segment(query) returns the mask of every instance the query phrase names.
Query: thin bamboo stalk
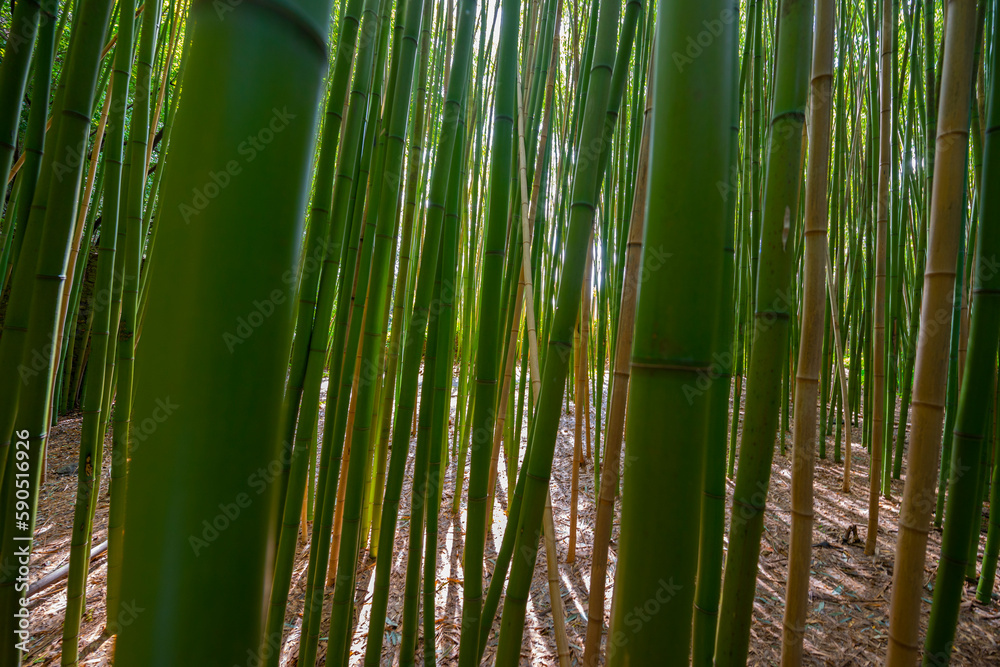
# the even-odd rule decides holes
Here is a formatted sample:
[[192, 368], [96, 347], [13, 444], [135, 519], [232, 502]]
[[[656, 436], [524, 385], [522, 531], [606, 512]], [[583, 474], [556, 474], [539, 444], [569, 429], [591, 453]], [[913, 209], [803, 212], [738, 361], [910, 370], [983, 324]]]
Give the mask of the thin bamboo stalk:
[[646, 194], [648, 178], [650, 135], [653, 99], [651, 89], [654, 78], [655, 61], [651, 50], [641, 144], [636, 173], [636, 184], [628, 235], [628, 241], [613, 373], [614, 380], [609, 401], [609, 412], [594, 531], [587, 627], [583, 663], [587, 667], [596, 667], [600, 657], [600, 645], [604, 622], [605, 593], [608, 562], [607, 561], [614, 511], [614, 499], [617, 493], [630, 371], [630, 360], [636, 303], [641, 263]]
[[[851, 486], [850, 482], [852, 458], [852, 436], [850, 415], [846, 401], [848, 394], [848, 384], [847, 373], [844, 361], [845, 357], [841, 340], [840, 324], [838, 318], [833, 318], [833, 330], [837, 360], [838, 375], [840, 382], [843, 405], [844, 425], [844, 460], [842, 492], [851, 493]], [[828, 291], [832, 312], [837, 314], [838, 308], [836, 293], [829, 287], [835, 284], [830, 265], [826, 263], [826, 271]]]
[[574, 428], [575, 426], [571, 474], [569, 537], [566, 563], [574, 563], [576, 554], [578, 501], [579, 491], [579, 470], [583, 462], [582, 430], [585, 425], [584, 416], [588, 409], [587, 395], [587, 368], [586, 339], [589, 326], [589, 305], [591, 290], [590, 284], [593, 261], [593, 232], [587, 252], [581, 299], [582, 305], [576, 333], [576, 361], [574, 373], [575, 385], [574, 405], [575, 409]]
[[889, 218], [890, 140], [893, 133], [891, 87], [892, 67], [891, 56], [895, 49], [893, 28], [895, 17], [892, 2], [886, 1], [883, 5], [881, 32], [881, 64], [879, 70], [880, 91], [877, 99], [880, 104], [879, 148], [878, 157], [879, 161], [876, 224], [875, 275], [873, 305], [872, 407], [870, 412], [872, 423], [871, 456], [869, 468], [869, 493], [868, 526], [865, 545], [865, 555], [874, 555], [877, 544], [882, 468], [886, 430], [885, 351], [887, 255]]
[[782, 667], [795, 667], [802, 664], [805, 623], [809, 605], [808, 599], [813, 525], [813, 487], [814, 449], [817, 438], [816, 406], [821, 370], [824, 325], [827, 258], [827, 196], [832, 106], [833, 50], [835, 15], [835, 0], [817, 0], [813, 43], [808, 132], [809, 155], [806, 180], [804, 231], [804, 282], [802, 298], [801, 333], [795, 382], [795, 408], [793, 433], [791, 533], [789, 543], [788, 570], [781, 659]]

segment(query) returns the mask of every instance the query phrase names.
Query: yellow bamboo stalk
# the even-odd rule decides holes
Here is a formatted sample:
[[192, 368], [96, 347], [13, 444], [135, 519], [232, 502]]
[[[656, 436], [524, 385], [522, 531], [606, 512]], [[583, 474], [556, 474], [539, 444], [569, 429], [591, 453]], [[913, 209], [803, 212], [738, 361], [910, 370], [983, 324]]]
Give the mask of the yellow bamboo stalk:
[[581, 323], [582, 335], [583, 396], [584, 427], [585, 443], [585, 460], [590, 461], [592, 457], [591, 444], [591, 425], [589, 408], [591, 401], [589, 378], [589, 353], [588, 349], [591, 296], [591, 291], [587, 289], [584, 302], [586, 315]]
[[[26, 157], [26, 152], [22, 152], [8, 174], [8, 184], [12, 181], [23, 165]], [[47, 121], [45, 131], [47, 132], [52, 127], [53, 119], [51, 115]]]
[[976, 4], [973, 0], [950, 0], [946, 5], [944, 48], [926, 262], [911, 411], [911, 440], [907, 455], [907, 472], [899, 518], [899, 532], [895, 552], [890, 612], [889, 641], [886, 663], [889, 667], [910, 667], [915, 664], [920, 651], [919, 628], [927, 539], [934, 507], [939, 453], [942, 437], [949, 345], [958, 247], [964, 208], [963, 200], [969, 133], [969, 111], [974, 44]]
[[309, 488], [304, 489], [301, 507], [301, 511], [299, 529], [300, 542], [303, 546], [308, 542], [308, 513], [307, 511]]
[[824, 330], [824, 297], [828, 250], [827, 243], [828, 213], [826, 209], [830, 147], [831, 85], [833, 74], [833, 42], [835, 11], [834, 0], [817, 0], [813, 50], [808, 131], [809, 157], [806, 184], [804, 231], [804, 283], [801, 320], [802, 324], [795, 389], [792, 465], [791, 531], [781, 659], [781, 667], [797, 667], [802, 664], [805, 625], [809, 604], [808, 600], [813, 520], [813, 499], [814, 449], [817, 438], [817, 398], [821, 373]]

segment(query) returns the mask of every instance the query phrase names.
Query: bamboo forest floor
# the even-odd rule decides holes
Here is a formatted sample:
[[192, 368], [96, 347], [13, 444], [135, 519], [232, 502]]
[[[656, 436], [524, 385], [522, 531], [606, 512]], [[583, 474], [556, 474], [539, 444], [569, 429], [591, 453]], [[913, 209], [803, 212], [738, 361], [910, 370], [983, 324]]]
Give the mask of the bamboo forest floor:
[[[854, 432], [852, 495], [840, 493], [842, 466], [828, 459], [817, 460], [815, 484], [816, 507], [810, 605], [805, 643], [807, 665], [881, 665], [887, 646], [887, 617], [902, 481], [892, 482], [892, 500], [881, 500], [878, 550], [874, 558], [863, 555], [868, 499], [867, 457], [857, 427]], [[574, 424], [572, 414], [563, 414], [558, 440], [551, 487], [566, 625], [574, 664], [580, 664], [585, 632], [595, 508], [593, 464], [588, 462], [581, 469], [576, 563], [566, 565]], [[775, 451], [760, 561], [749, 664], [778, 665], [790, 521], [790, 458]], [[31, 573], [33, 582], [67, 563], [77, 478], [75, 472], [81, 422], [80, 416], [68, 416], [51, 431], [47, 480], [41, 490]], [[456, 470], [452, 464], [446, 474], [439, 528], [435, 618], [438, 661], [441, 666], [456, 666], [461, 612], [464, 502], [458, 515], [451, 514]], [[1000, 601], [996, 592], [989, 607], [973, 603], [973, 589], [966, 587], [952, 659], [953, 665], [999, 665], [1000, 657]], [[25, 665], [58, 665], [66, 594], [64, 581], [37, 593], [31, 600], [34, 637]], [[557, 665], [543, 552], [540, 548], [527, 616], [522, 665]], [[103, 634], [106, 556], [92, 561], [85, 618], [81, 630], [81, 665], [108, 666], [114, 643]], [[393, 664], [399, 648], [411, 478], [406, 479], [394, 552], [388, 617], [391, 628], [383, 645], [382, 664]], [[309, 552], [300, 544], [293, 576], [281, 662], [283, 667], [296, 666]], [[356, 607], [360, 612], [349, 665], [361, 665], [367, 634], [375, 565], [365, 554], [359, 574]], [[508, 487], [501, 465], [493, 532], [487, 542], [487, 576], [491, 571], [505, 522]], [[941, 535], [932, 530], [928, 551], [921, 622], [926, 627]], [[106, 539], [109, 470], [104, 469], [95, 522], [94, 545]], [[607, 588], [605, 622], [609, 620], [618, 530], [616, 518]], [[495, 633], [487, 646], [484, 664], [492, 664], [497, 645]], [[321, 636], [318, 664], [325, 664], [325, 637]], [[332, 593], [328, 592], [323, 627], [327, 627]], [[845, 539], [853, 525], [859, 539]], [[126, 611], [142, 614], [141, 608], [126, 606]], [[418, 661], [422, 655], [422, 638], [418, 640]], [[826, 449], [833, 453], [832, 436]], [[985, 542], [985, 514], [981, 541]], [[200, 667], [197, 656], [190, 663]]]

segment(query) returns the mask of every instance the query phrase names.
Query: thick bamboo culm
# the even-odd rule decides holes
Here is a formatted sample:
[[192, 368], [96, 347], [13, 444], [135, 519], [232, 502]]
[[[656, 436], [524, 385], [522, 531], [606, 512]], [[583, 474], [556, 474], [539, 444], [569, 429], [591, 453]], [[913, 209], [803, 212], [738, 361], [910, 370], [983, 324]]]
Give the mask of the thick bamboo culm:
[[950, 340], [942, 333], [950, 330], [962, 209], [969, 128], [969, 106], [976, 12], [975, 3], [970, 0], [950, 0], [946, 5], [943, 64], [938, 112], [933, 187], [930, 202], [930, 221], [911, 414], [912, 424], [894, 565], [889, 620], [889, 640], [886, 663], [890, 667], [909, 667], [914, 664], [920, 651], [919, 624], [927, 542], [934, 505], [935, 490], [942, 433]]

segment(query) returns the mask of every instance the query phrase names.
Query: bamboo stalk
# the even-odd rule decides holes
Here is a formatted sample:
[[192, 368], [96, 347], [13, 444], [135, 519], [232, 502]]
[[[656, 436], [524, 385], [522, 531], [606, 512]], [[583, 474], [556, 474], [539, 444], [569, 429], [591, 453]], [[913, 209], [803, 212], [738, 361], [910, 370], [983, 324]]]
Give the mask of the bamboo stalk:
[[[524, 124], [522, 88], [519, 84], [517, 91], [519, 111], [518, 121], [519, 181], [521, 196], [522, 243], [521, 268], [525, 306], [526, 334], [528, 339], [529, 369], [536, 404], [541, 392], [541, 376], [539, 368], [537, 336], [532, 295], [531, 252], [531, 234], [538, 203], [538, 178], [533, 179], [533, 188], [529, 206], [526, 175], [526, 160], [524, 142]], [[570, 654], [559, 577], [554, 524], [551, 503], [551, 491], [546, 495], [546, 505], [543, 517], [543, 534], [546, 552], [550, 601], [559, 667], [570, 667]], [[539, 142], [539, 156], [545, 152], [545, 134]], [[549, 84], [551, 93], [552, 76], [554, 68], [549, 69]], [[553, 48], [553, 63], [559, 50]], [[535, 175], [541, 171], [536, 168]]]
[[927, 540], [935, 495], [934, 488], [942, 430], [949, 347], [948, 333], [951, 322], [963, 196], [969, 132], [969, 114], [976, 7], [972, 0], [951, 0], [946, 6], [944, 54], [939, 101], [928, 246], [912, 402], [911, 442], [907, 456], [907, 472], [899, 518], [899, 533], [896, 546], [890, 609], [889, 643], [886, 661], [888, 667], [908, 667], [914, 664], [919, 653], [919, 621]]
[[824, 294], [826, 290], [828, 213], [826, 208], [830, 149], [830, 128], [832, 111], [833, 47], [835, 16], [835, 0], [817, 0], [813, 45], [808, 132], [809, 157], [806, 178], [804, 233], [804, 284], [802, 298], [801, 333], [795, 382], [795, 407], [793, 431], [791, 520], [781, 662], [783, 667], [796, 667], [802, 664], [805, 623], [809, 605], [808, 599], [813, 525], [813, 497], [814, 449], [817, 438], [816, 405], [820, 379], [824, 330]]
[[718, 627], [715, 659], [717, 667], [734, 667], [747, 662], [764, 516], [781, 400], [781, 378], [787, 361], [788, 329], [795, 310], [794, 297], [789, 293], [792, 282], [792, 265], [796, 256], [795, 235], [801, 177], [802, 126], [805, 120], [809, 73], [801, 64], [810, 54], [813, 3], [800, 0], [782, 0], [777, 8], [782, 20], [775, 45], [773, 98], [769, 124], [758, 273], [756, 277], [756, 300], [753, 306], [753, 336], [747, 384], [745, 412], [736, 479], [731, 520]]
[[605, 592], [608, 563], [607, 559], [614, 513], [614, 499], [617, 494], [630, 371], [630, 357], [634, 327], [634, 319], [641, 262], [646, 193], [648, 181], [649, 153], [652, 103], [651, 83], [654, 79], [655, 60], [651, 50], [645, 108], [643, 114], [643, 129], [636, 175], [633, 205], [628, 234], [627, 251], [613, 373], [614, 380], [609, 401], [609, 412], [594, 531], [586, 634], [583, 663], [587, 667], [594, 667], [598, 664], [604, 620]]
[[886, 426], [885, 419], [886, 394], [885, 389], [885, 344], [887, 253], [889, 217], [890, 139], [894, 128], [891, 121], [892, 107], [891, 90], [892, 63], [890, 57], [896, 46], [892, 44], [894, 12], [892, 2], [883, 2], [881, 32], [881, 63], [879, 71], [880, 91], [878, 97], [880, 103], [879, 158], [873, 315], [874, 320], [872, 357], [873, 381], [872, 387], [873, 397], [871, 412], [872, 425], [871, 454], [869, 469], [869, 493], [868, 526], [865, 545], [865, 555], [874, 555], [877, 543], [882, 470]]
[[583, 462], [582, 429], [584, 425], [584, 415], [588, 409], [586, 396], [587, 386], [586, 332], [588, 328], [591, 272], [592, 268], [593, 233], [588, 248], [583, 283], [582, 304], [580, 318], [577, 328], [576, 360], [574, 373], [575, 387], [574, 405], [575, 409], [575, 427], [571, 474], [571, 488], [569, 530], [569, 540], [566, 563], [574, 563], [576, 552], [576, 531], [578, 508], [579, 484], [579, 469]]
[[187, 5], [186, 0], [182, 0], [179, 6], [175, 8], [175, 14], [172, 22], [169, 40], [170, 44], [164, 65], [157, 98], [151, 123], [149, 129], [145, 162], [148, 166], [150, 161], [154, 143], [154, 139], [166, 93], [167, 83], [173, 58], [178, 41], [177, 28], [180, 21], [179, 16], [183, 16]]
[[[282, 297], [269, 318], [230, 356], [217, 335], [178, 336], [178, 323], [188, 317], [212, 332], [228, 331], [251, 303], [273, 293], [286, 271], [294, 275], [300, 251], [317, 114], [326, 67], [330, 2], [309, 6], [297, 2], [296, 29], [290, 29], [290, 16], [238, 5], [231, 17], [219, 16], [213, 6], [194, 4], [183, 104], [178, 107], [169, 154], [176, 167], [165, 182], [156, 249], [157, 265], [148, 285], [151, 294], [142, 344], [138, 350], [134, 407], [136, 416], [150, 416], [167, 389], [178, 408], [133, 454], [128, 473], [132, 491], [128, 511], [150, 520], [129, 522], [125, 535], [122, 601], [149, 600], [166, 624], [141, 613], [119, 630], [114, 659], [121, 665], [184, 662], [177, 652], [194, 648], [207, 664], [234, 664], [246, 660], [247, 647], [261, 645], [267, 602], [263, 583], [273, 567], [267, 546], [277, 542], [277, 485], [265, 485], [261, 495], [247, 503], [248, 476], [278, 460], [282, 433], [281, 406], [292, 336], [293, 302]], [[224, 165], [232, 156], [233, 139], [241, 140], [273, 119], [275, 103], [288, 104], [282, 136], [268, 147], [267, 158], [242, 163], [242, 170], [192, 224], [186, 224], [180, 204], [190, 201], [192, 189], [205, 186], [207, 165]], [[200, 553], [193, 550], [188, 536], [203, 536], [203, 520], [220, 516], [220, 502], [240, 515]], [[258, 74], [238, 91], [219, 91], [216, 71], [237, 66], [249, 67]], [[251, 381], [214, 393], [211, 403], [199, 398], [225, 378], [253, 376]], [[225, 595], [201, 599], [199, 615], [188, 613], [208, 584], [225, 587]], [[219, 141], [204, 142], [205, 122], [220, 130]], [[180, 586], [164, 572], [176, 570], [194, 586]], [[226, 251], [237, 237], [246, 253], [237, 257]], [[282, 225], [246, 225], [256, 218], [288, 221]], [[181, 359], [197, 360], [198, 374], [176, 363]], [[183, 647], [165, 634], [183, 627]], [[268, 257], [273, 258], [251, 267], [245, 257]], [[240, 456], [233, 459], [230, 442], [240, 442]], [[220, 422], [217, 411], [242, 417]], [[258, 37], [275, 46], [274, 50], [259, 48]], [[204, 250], [182, 259], [194, 246]], [[217, 642], [220, 626], [228, 641]], [[144, 145], [135, 162], [143, 162]]]
[[[992, 394], [996, 392], [998, 335], [1000, 331], [1000, 274], [994, 266], [1000, 247], [1000, 201], [996, 188], [986, 188], [978, 193], [979, 222], [972, 301], [968, 351], [954, 428], [954, 462], [951, 472], [940, 558], [935, 581], [933, 600], [924, 648], [925, 665], [930, 658], [939, 663], [948, 661], [952, 653], [968, 567], [974, 582], [982, 519], [982, 479], [990, 474], [990, 414], [995, 405]], [[1000, 151], [997, 142], [997, 129], [1000, 125], [1000, 90], [994, 85], [990, 91], [989, 118], [984, 118], [987, 130], [983, 152], [982, 183], [989, 183], [1000, 166]], [[991, 546], [988, 533], [987, 551], [983, 559], [983, 580], [992, 590], [993, 578], [988, 552]], [[994, 486], [990, 513], [991, 522], [996, 523], [998, 490]], [[1000, 53], [993, 49], [991, 66], [994, 70], [1000, 63]], [[977, 598], [984, 599], [985, 587], [981, 583]], [[980, 5], [980, 18], [985, 7]], [[999, 481], [994, 473], [994, 485]]]
[[[852, 437], [850, 416], [846, 400], [848, 393], [848, 383], [844, 358], [839, 321], [834, 317], [833, 322], [833, 329], [837, 359], [838, 376], [841, 384], [841, 391], [844, 419], [844, 462], [842, 492], [847, 493], [851, 492], [850, 478], [851, 474], [852, 452]], [[836, 293], [830, 286], [835, 285], [830, 265], [826, 263], [826, 270], [828, 291], [832, 312], [837, 314], [838, 308]]]

